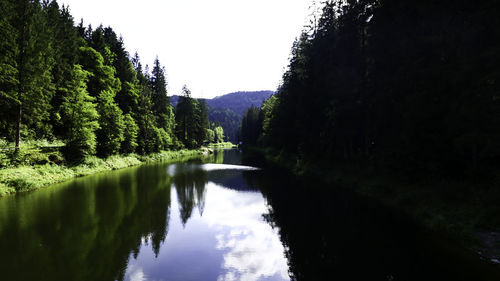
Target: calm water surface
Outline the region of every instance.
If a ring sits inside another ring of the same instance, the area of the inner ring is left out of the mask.
[[[176,164],[152,164],[83,178],[31,193],[0,199],[0,280],[269,280],[500,280],[497,268],[479,260],[473,255],[444,239],[431,235],[406,218],[368,199],[359,197],[339,188],[325,187],[312,181],[300,182],[288,175],[256,169],[234,149],[216,152],[213,158]]]

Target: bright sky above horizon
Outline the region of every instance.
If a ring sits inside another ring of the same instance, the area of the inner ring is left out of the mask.
[[[94,28],[101,24],[112,27],[117,34],[123,36],[126,49],[132,56],[137,50],[143,65],[152,65],[156,55],[165,68],[167,76],[169,95],[180,94],[182,86],[186,84],[191,90],[194,97],[210,98],[235,91],[276,90],[288,61],[293,41],[300,33],[305,23],[312,0],[132,0],[58,0],[59,5],[68,5],[77,25],[82,17],[85,25],[91,24]]]

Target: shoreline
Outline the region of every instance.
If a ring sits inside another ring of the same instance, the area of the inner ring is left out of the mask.
[[[318,179],[330,187],[339,185],[360,195],[374,199],[388,207],[405,214],[430,231],[455,241],[458,246],[470,251],[480,259],[496,265],[500,264],[500,232],[499,223],[493,219],[498,212],[491,202],[499,195],[489,186],[495,184],[485,180],[484,182],[476,182],[469,180],[434,179],[426,181],[405,181],[398,177],[392,177],[386,173],[379,173],[370,169],[347,164],[341,167],[325,166],[319,163],[295,164],[292,157],[274,153],[268,150],[259,148],[248,148],[249,153],[262,155],[266,165],[290,172],[299,177]],[[476,194],[471,186],[479,186],[486,191]]]
[[[207,156],[211,153],[207,148],[203,148],[191,150],[163,151],[142,156],[137,154],[121,155],[114,155],[104,159],[95,156],[87,157],[83,162],[76,165],[47,164],[39,165],[25,165],[0,169],[0,198],[7,196],[12,196],[21,193],[28,192],[48,187],[53,184],[60,183],[73,179],[103,172],[117,170],[134,166],[155,162],[174,162]]]

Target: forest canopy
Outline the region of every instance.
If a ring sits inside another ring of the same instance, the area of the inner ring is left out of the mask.
[[[150,67],[142,63],[137,52],[132,56],[126,51],[123,38],[115,33],[111,27],[84,26],[83,21],[76,25],[68,7],[60,6],[56,1],[0,0],[0,99],[0,137],[6,141],[14,142],[17,153],[21,140],[64,140],[66,156],[77,159],[94,154],[103,157],[120,153],[148,153],[185,147],[196,148],[209,141],[208,131],[210,127],[208,120],[206,106],[188,97],[177,110],[171,106],[167,91],[167,82],[164,67],[157,58]],[[180,123],[187,120],[188,124]]]
[[[373,165],[413,171],[462,173],[466,169],[495,165],[500,157],[500,28],[500,5],[495,1],[444,1],[349,0],[345,1],[324,1],[321,12],[311,15],[311,22],[293,44],[290,61],[275,99],[269,100],[261,109],[251,108],[243,119],[241,136],[247,145],[262,145],[294,158],[299,165],[326,160],[338,163],[357,161]]]

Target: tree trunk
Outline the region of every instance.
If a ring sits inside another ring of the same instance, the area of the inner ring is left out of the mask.
[[[15,154],[18,154],[19,150],[21,134],[22,113],[22,104],[19,104],[18,113],[17,126],[16,130],[15,143]]]

